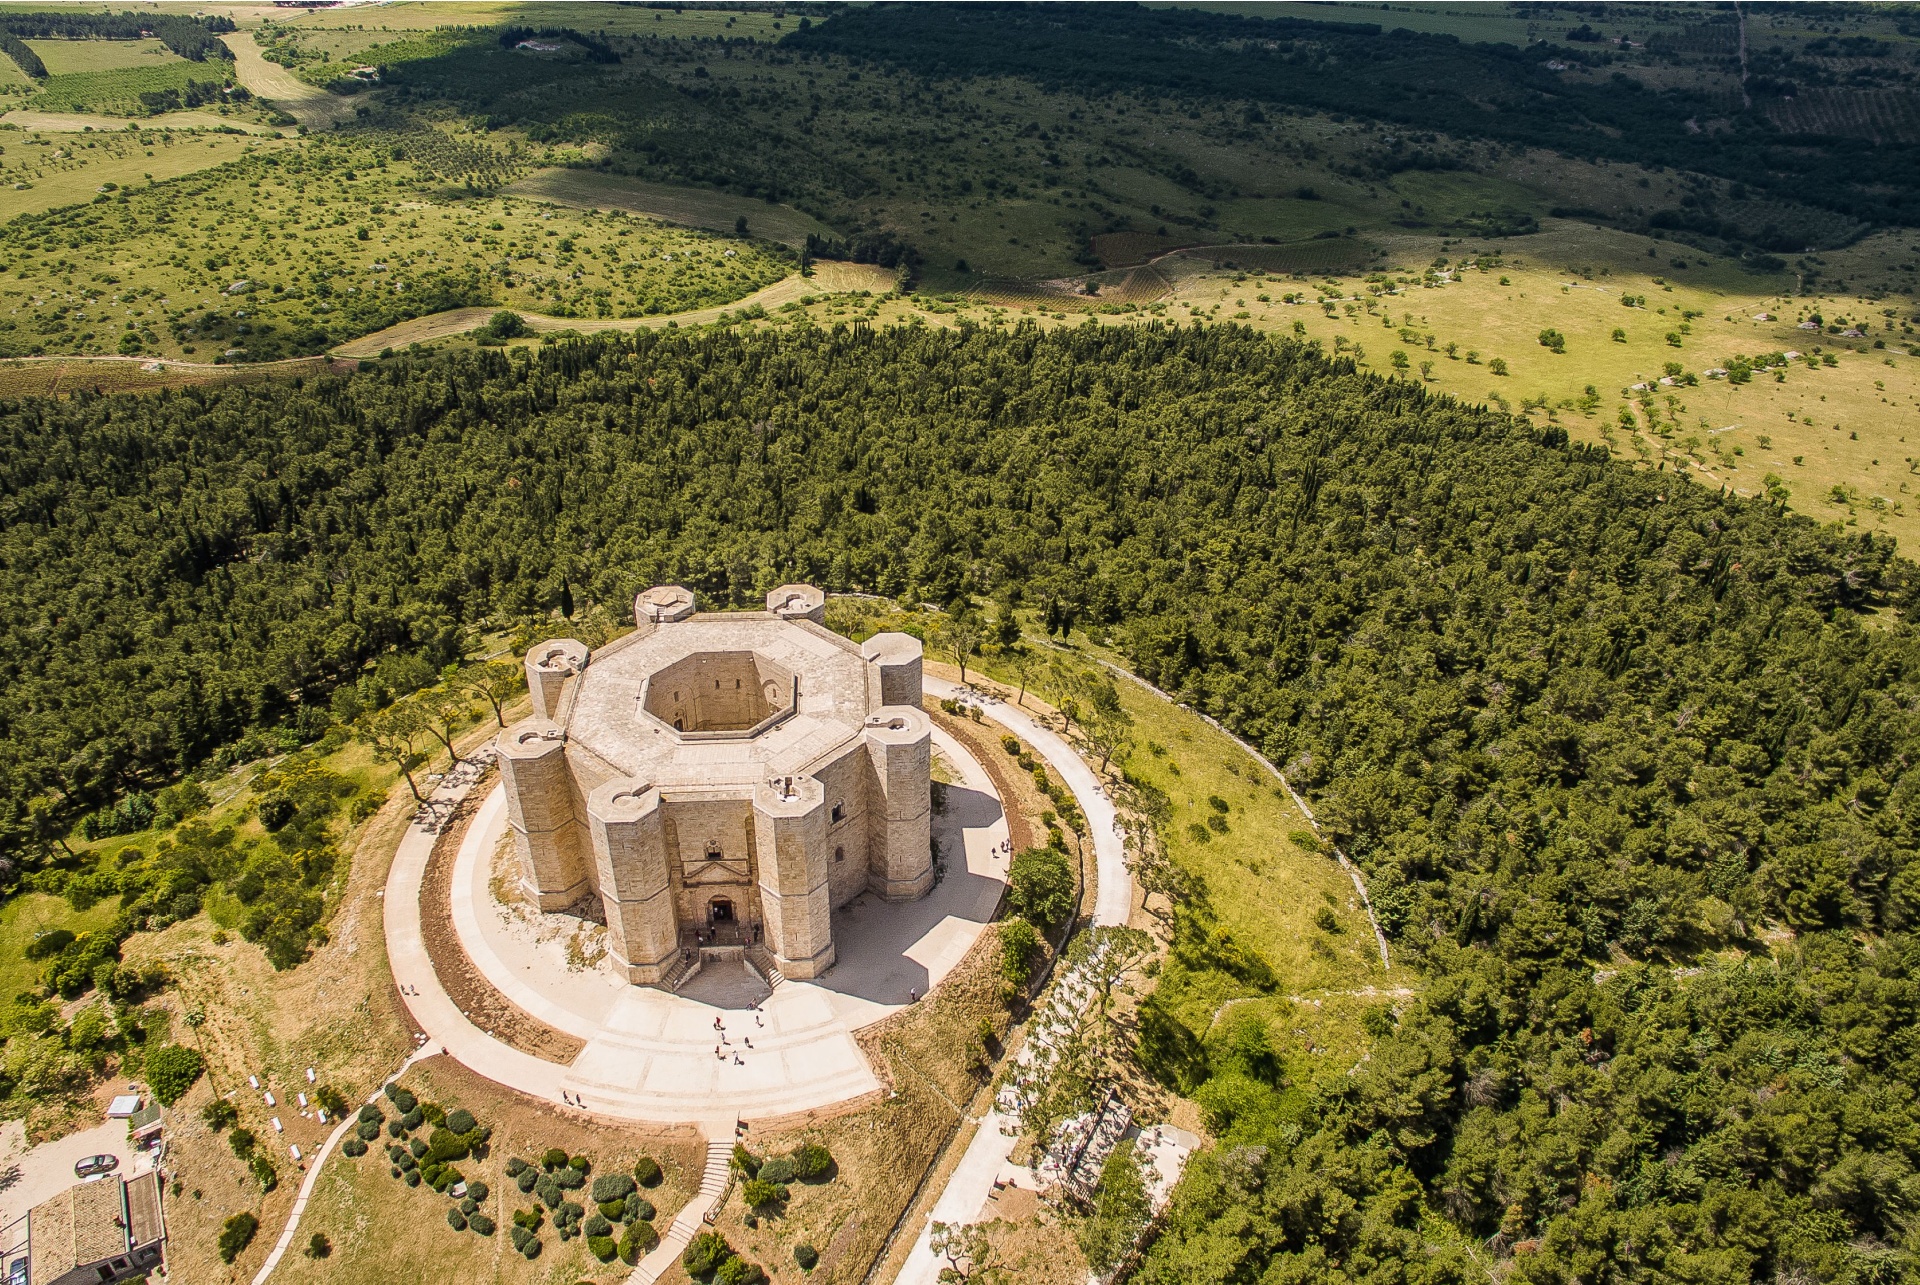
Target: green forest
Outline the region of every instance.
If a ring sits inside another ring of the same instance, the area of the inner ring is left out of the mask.
[[[1,805],[13,877],[33,876],[76,816],[165,783],[250,731],[323,729],[331,692],[372,664],[452,660],[479,629],[544,613],[621,612],[639,587],[685,582],[712,605],[747,604],[786,580],[932,603],[997,602],[1111,642],[1138,672],[1236,729],[1287,768],[1364,871],[1394,946],[1430,979],[1418,999],[1371,1015],[1372,1056],[1351,1074],[1325,1075],[1254,1027],[1194,1020],[1188,996],[1270,990],[1272,971],[1211,924],[1207,889],[1188,889],[1139,1045],[1143,1063],[1203,1105],[1222,1145],[1200,1157],[1140,1270],[1147,1281],[1478,1280],[1475,1244],[1496,1237],[1523,1279],[1891,1279],[1907,1271],[1920,1145],[1914,1012],[1920,993],[1920,869],[1908,759],[1920,746],[1913,568],[1887,545],[1567,442],[1564,431],[1451,401],[1236,326],[1038,329],[958,327],[657,331],[524,350],[403,357],[351,376],[0,405]]]

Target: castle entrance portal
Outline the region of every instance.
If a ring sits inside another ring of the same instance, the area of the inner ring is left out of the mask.
[[[714,898],[710,903],[710,924],[714,926],[731,925],[735,922],[735,913],[732,901],[726,898]]]

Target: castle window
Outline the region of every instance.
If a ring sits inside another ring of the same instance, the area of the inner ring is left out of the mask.
[[[708,840],[705,846],[705,859],[711,861],[717,861],[722,859],[723,855],[720,843],[716,840]]]
[[[844,861],[845,857],[844,848],[837,845],[834,851],[834,861],[839,862]]]
[[[845,807],[843,802],[835,802],[832,806],[830,815],[831,823],[836,824],[842,822],[845,818]]]

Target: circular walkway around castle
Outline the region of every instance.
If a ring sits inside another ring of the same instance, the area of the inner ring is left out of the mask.
[[[452,871],[451,906],[421,906],[421,891],[440,822],[474,787],[478,769],[450,774],[399,844],[385,892],[385,933],[394,977],[424,1041],[493,1081],[558,1104],[570,1099],[598,1114],[634,1120],[711,1122],[776,1116],[840,1103],[881,1088],[853,1034],[930,991],[961,961],[990,920],[1003,891],[1008,860],[1000,848],[1008,833],[1000,799],[986,771],[952,736],[935,728],[933,745],[959,776],[933,826],[947,860],[947,875],[924,900],[891,905],[866,895],[833,915],[837,965],[814,981],[785,980],[769,995],[739,963],[707,967],[677,994],[626,983],[605,959],[590,964],[552,921],[502,904],[493,891],[496,860],[506,828],[505,795],[497,784],[470,817]],[[515,1048],[469,1022],[438,980],[423,943],[421,916],[449,913],[467,957],[490,985],[527,1014],[585,1043],[569,1065],[550,1062]],[[950,685],[929,678],[928,692],[950,696]]]

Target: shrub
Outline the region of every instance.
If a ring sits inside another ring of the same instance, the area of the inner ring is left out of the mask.
[[[596,1212],[586,1216],[582,1225],[582,1232],[590,1238],[607,1236],[611,1234],[612,1228],[610,1221],[600,1214]]]
[[[615,1258],[618,1252],[617,1242],[609,1236],[588,1234],[587,1239],[587,1247],[597,1260],[603,1263],[609,1262]]]
[[[566,1190],[577,1190],[585,1186],[586,1176],[582,1170],[567,1166],[555,1170],[550,1176],[552,1181],[559,1187]]]
[[[568,1166],[568,1154],[563,1150],[556,1147],[545,1152],[541,1159],[541,1167],[549,1171]]]
[[[389,1084],[384,1091],[386,1095],[398,1111],[404,1114],[414,1111],[418,1105],[418,1101],[414,1094],[396,1084]]]
[[[794,1180],[796,1172],[792,1159],[783,1157],[767,1160],[761,1167],[757,1177],[763,1181],[776,1184],[785,1184]]]
[[[1316,927],[1323,932],[1333,933],[1338,931],[1338,923],[1333,911],[1327,907],[1323,906],[1317,908],[1313,916],[1313,921]]]
[[[787,1188],[783,1185],[753,1177],[744,1184],[743,1191],[744,1198],[748,1207],[756,1210],[784,1202],[788,1196]]]
[[[1040,952],[1041,940],[1039,933],[1027,920],[1015,917],[1002,922],[998,929],[1002,948],[1001,972],[1005,980],[1015,987],[1025,986],[1030,979]]]
[[[636,1194],[627,1198],[626,1203],[627,1216],[631,1220],[652,1220],[655,1216],[655,1207],[650,1201],[643,1197]]]
[[[407,1152],[417,1160],[427,1157],[429,1149],[426,1143],[416,1138],[409,1141],[407,1145]]]
[[[358,1118],[362,1123],[371,1122],[379,1123],[384,1121],[384,1114],[376,1104],[368,1103],[360,1108]]]
[[[163,1106],[172,1106],[182,1098],[202,1074],[204,1067],[203,1059],[197,1051],[180,1045],[164,1044],[148,1051],[146,1057],[146,1076],[156,1098]]]
[[[483,1202],[488,1199],[490,1192],[489,1185],[482,1181],[473,1181],[468,1183],[468,1197],[477,1202]]]
[[[417,1106],[403,1115],[400,1122],[405,1130],[411,1131],[419,1129],[425,1122],[424,1114]]]
[[[1028,849],[1014,856],[1009,875],[1009,900],[1017,912],[1044,930],[1051,931],[1066,921],[1073,911],[1074,893],[1074,876],[1072,866],[1065,853],[1051,847]]]
[[[819,1255],[816,1249],[808,1242],[801,1242],[794,1247],[793,1254],[796,1264],[806,1271],[811,1271],[818,1263]]]
[[[766,1278],[761,1268],[736,1255],[723,1262],[715,1272],[715,1280],[722,1285],[755,1285]]]
[[[615,1201],[598,1202],[596,1207],[600,1216],[612,1222],[619,1222],[625,1219],[627,1211],[627,1203],[625,1199],[613,1200]]]
[[[655,1248],[659,1242],[659,1234],[650,1222],[637,1221],[628,1226],[620,1241],[619,1249],[622,1259],[630,1263],[635,1262],[641,1256]]]
[[[250,1130],[243,1128],[235,1128],[229,1136],[229,1144],[235,1156],[244,1160],[250,1156],[256,1141],[255,1136]]]
[[[470,1112],[463,1108],[457,1108],[445,1116],[444,1127],[456,1134],[470,1134],[477,1126],[477,1122]]]
[[[421,1179],[421,1173],[416,1169],[409,1169],[403,1175],[403,1180],[407,1186],[411,1188],[420,1185]]]
[[[364,1120],[356,1128],[357,1138],[365,1143],[373,1142],[380,1136],[381,1126],[378,1120]]]
[[[476,1212],[467,1216],[468,1228],[481,1236],[492,1236],[496,1229],[493,1220],[482,1212]]]
[[[596,1177],[592,1183],[591,1194],[596,1203],[604,1203],[622,1199],[635,1190],[635,1184],[633,1179],[623,1174],[611,1173]]]
[[[309,1257],[315,1259],[323,1259],[329,1257],[331,1253],[331,1247],[330,1240],[322,1233],[316,1232],[311,1235],[305,1254]]]
[[[755,1155],[742,1144],[736,1143],[733,1149],[731,1160],[733,1167],[750,1176],[757,1174],[762,1162],[761,1158]]]
[[[404,1137],[407,1131],[401,1119],[397,1118],[387,1122],[386,1128],[389,1135],[395,1138]]]
[[[343,1153],[352,1158],[363,1156],[369,1151],[367,1142],[357,1137],[346,1139],[342,1146]]]
[[[733,1257],[733,1251],[724,1238],[716,1232],[702,1231],[694,1236],[683,1253],[682,1262],[689,1274],[696,1277],[703,1277],[715,1271],[723,1261]]]
[[[542,1176],[538,1170],[528,1167],[523,1169],[514,1179],[515,1184],[519,1191],[525,1194],[533,1192]]]
[[[571,1169],[583,1177],[591,1173],[592,1165],[591,1161],[585,1154],[577,1154],[567,1161],[567,1167]]]
[[[446,1220],[451,1228],[456,1231],[463,1231],[467,1229],[468,1223],[466,1218],[458,1208],[449,1208],[446,1212]]]
[[[534,1192],[549,1209],[555,1209],[561,1204],[564,1198],[562,1190],[550,1175],[541,1175],[534,1185]]]
[[[827,1176],[834,1163],[829,1151],[823,1144],[809,1143],[796,1150],[792,1157],[796,1175],[805,1181]]]
[[[633,1171],[634,1177],[640,1186],[650,1188],[656,1186],[662,1181],[663,1175],[660,1165],[650,1156],[642,1156],[635,1163]]]
[[[209,1129],[218,1132],[237,1122],[238,1114],[232,1103],[224,1099],[216,1099],[205,1107],[201,1113],[203,1122]]]
[[[517,1178],[530,1167],[527,1162],[518,1157],[512,1157],[507,1160],[504,1166],[504,1171],[509,1178]]]
[[[250,1244],[258,1229],[258,1218],[250,1212],[243,1212],[225,1219],[218,1241],[218,1251],[223,1262],[232,1263]]]
[[[463,1215],[470,1216],[479,1211],[479,1203],[470,1194],[459,1201],[458,1208]]]
[[[529,1260],[536,1258],[540,1251],[540,1242],[537,1236],[523,1227],[516,1225],[511,1229],[510,1238],[514,1248]]]

